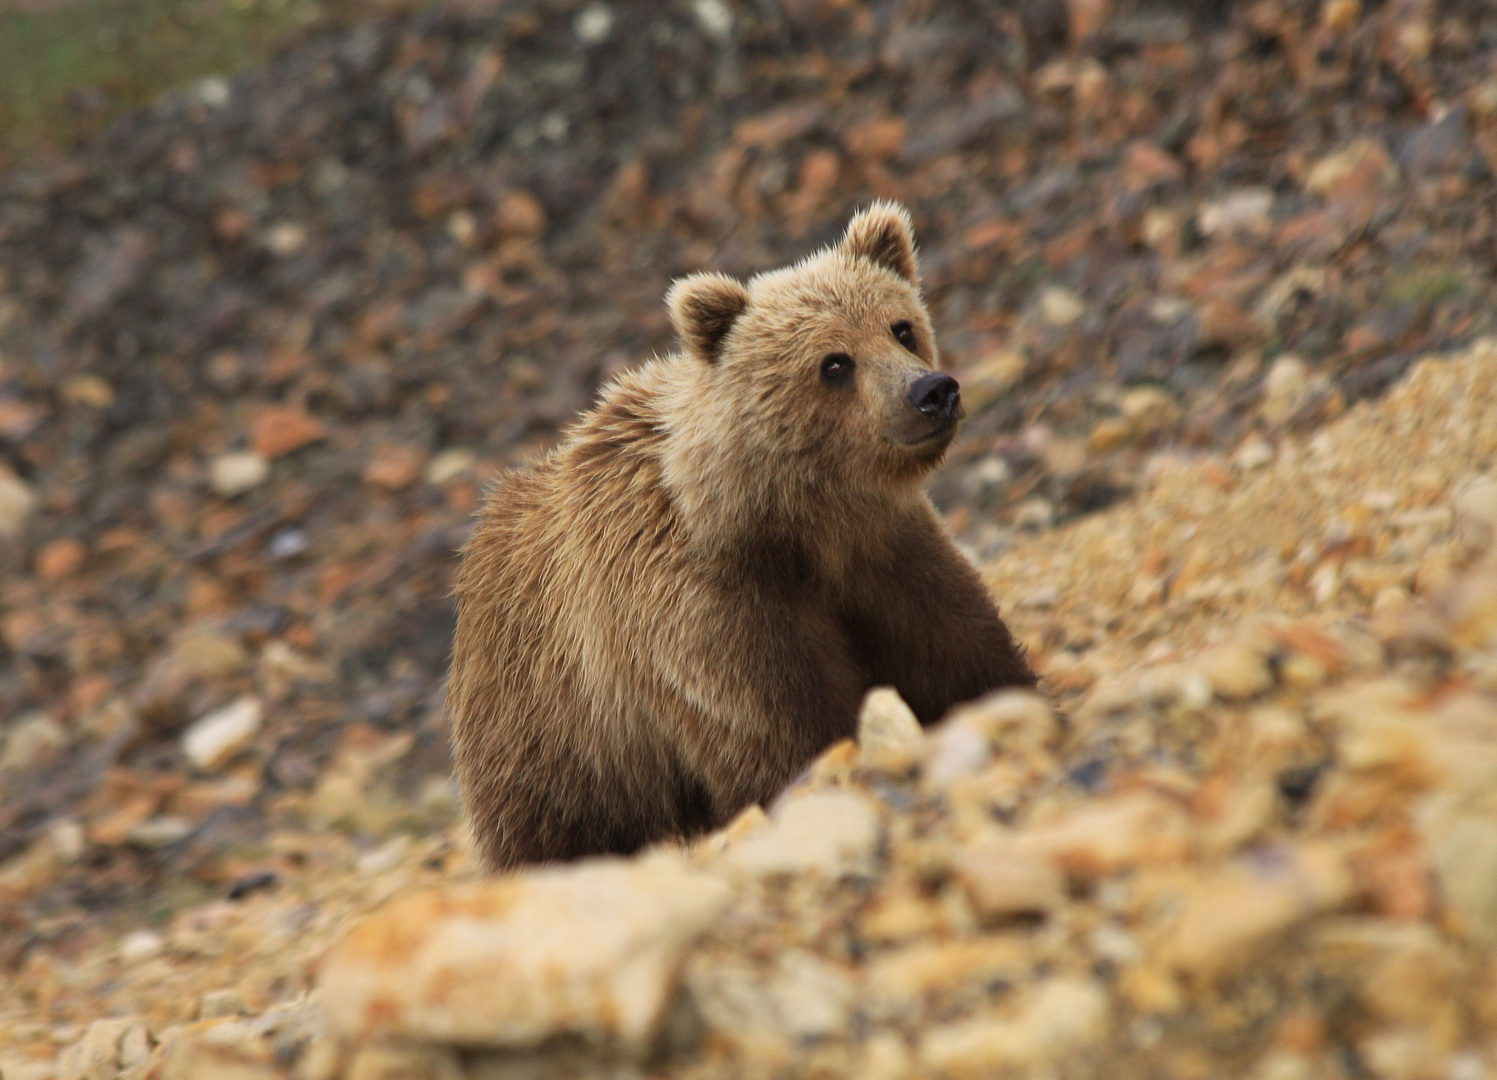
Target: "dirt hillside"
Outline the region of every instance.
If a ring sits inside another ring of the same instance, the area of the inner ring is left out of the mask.
[[[12,1076],[202,1075],[220,1052],[247,1076],[647,1074],[989,1075],[995,1070],[1070,1075],[1487,1076],[1494,821],[1482,800],[1490,705],[1491,398],[1497,144],[1497,17],[1480,4],[768,3],[451,6],[327,33],[243,78],[206,81],[132,117],[55,168],[0,178],[0,1067]],[[661,854],[598,879],[542,878],[528,902],[542,912],[596,897],[641,916],[592,954],[642,956],[644,1013],[619,1012],[609,972],[577,972],[588,994],[499,1002],[474,1024],[510,1035],[460,1059],[450,1030],[411,1018],[404,1066],[352,1014],[330,1019],[304,1000],[324,948],[381,898],[473,875],[449,780],[442,699],[454,555],[484,482],[548,442],[610,374],[670,345],[660,298],[673,275],[708,266],[743,275],[781,264],[836,236],[852,208],[878,195],[913,209],[936,326],[972,418],[933,491],[1041,667],[1060,718],[1035,702],[997,704],[922,745],[907,738],[893,704],[869,719],[887,752],[836,750],[808,791],[690,856]],[[842,821],[821,849],[795,831],[810,819]],[[1385,981],[1426,987],[1420,1005],[1376,996]],[[678,912],[649,900],[679,889]]]

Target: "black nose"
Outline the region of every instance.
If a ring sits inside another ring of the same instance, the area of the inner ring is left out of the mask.
[[[908,400],[921,414],[934,419],[949,419],[955,414],[960,402],[960,389],[957,380],[944,373],[934,372],[923,376],[915,381],[910,388]]]

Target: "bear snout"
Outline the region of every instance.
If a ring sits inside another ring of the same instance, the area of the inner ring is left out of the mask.
[[[956,418],[960,407],[960,387],[956,379],[942,372],[932,372],[919,378],[911,385],[908,395],[909,403],[923,415],[933,420],[948,421]]]

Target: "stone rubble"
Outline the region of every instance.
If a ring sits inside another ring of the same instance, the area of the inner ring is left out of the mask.
[[[1406,384],[1307,439],[1284,438],[1275,460],[1247,473],[1189,460],[1168,463],[1137,500],[1031,541],[988,567],[989,578],[1054,585],[1054,606],[1012,612],[1050,693],[996,693],[923,732],[890,689],[868,695],[857,741],[833,745],[782,798],[693,843],[482,880],[457,824],[440,836],[402,830],[379,771],[406,751],[398,738],[352,733],[334,758],[328,813],[362,815],[382,841],[350,856],[319,833],[283,837],[279,867],[322,866],[291,893],[201,906],[159,930],[125,927],[108,955],[86,952],[54,978],[110,980],[129,963],[137,979],[198,990],[186,1016],[149,1003],[65,1031],[3,1015],[5,1077],[297,1080],[808,1076],[1069,1078],[1475,1080],[1497,1073],[1497,546],[1487,518],[1488,466],[1497,443],[1497,344],[1481,343],[1462,354],[1415,368]],[[42,875],[78,856],[81,841],[56,832],[21,864]],[[1400,434],[1432,451],[1421,457],[1372,453]],[[1277,573],[1259,573],[1253,544],[1279,560]],[[1313,586],[1325,565],[1339,569],[1334,592]]]

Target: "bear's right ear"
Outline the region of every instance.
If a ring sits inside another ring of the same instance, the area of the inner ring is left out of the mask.
[[[879,199],[866,210],[854,216],[848,226],[840,247],[848,255],[865,257],[875,264],[892,271],[918,288],[919,272],[911,219],[907,211],[897,203]]]
[[[719,273],[698,273],[676,281],[667,294],[666,301],[672,323],[684,343],[691,352],[710,362],[718,358],[724,338],[734,322],[748,306],[750,298],[747,288],[738,281]]]

